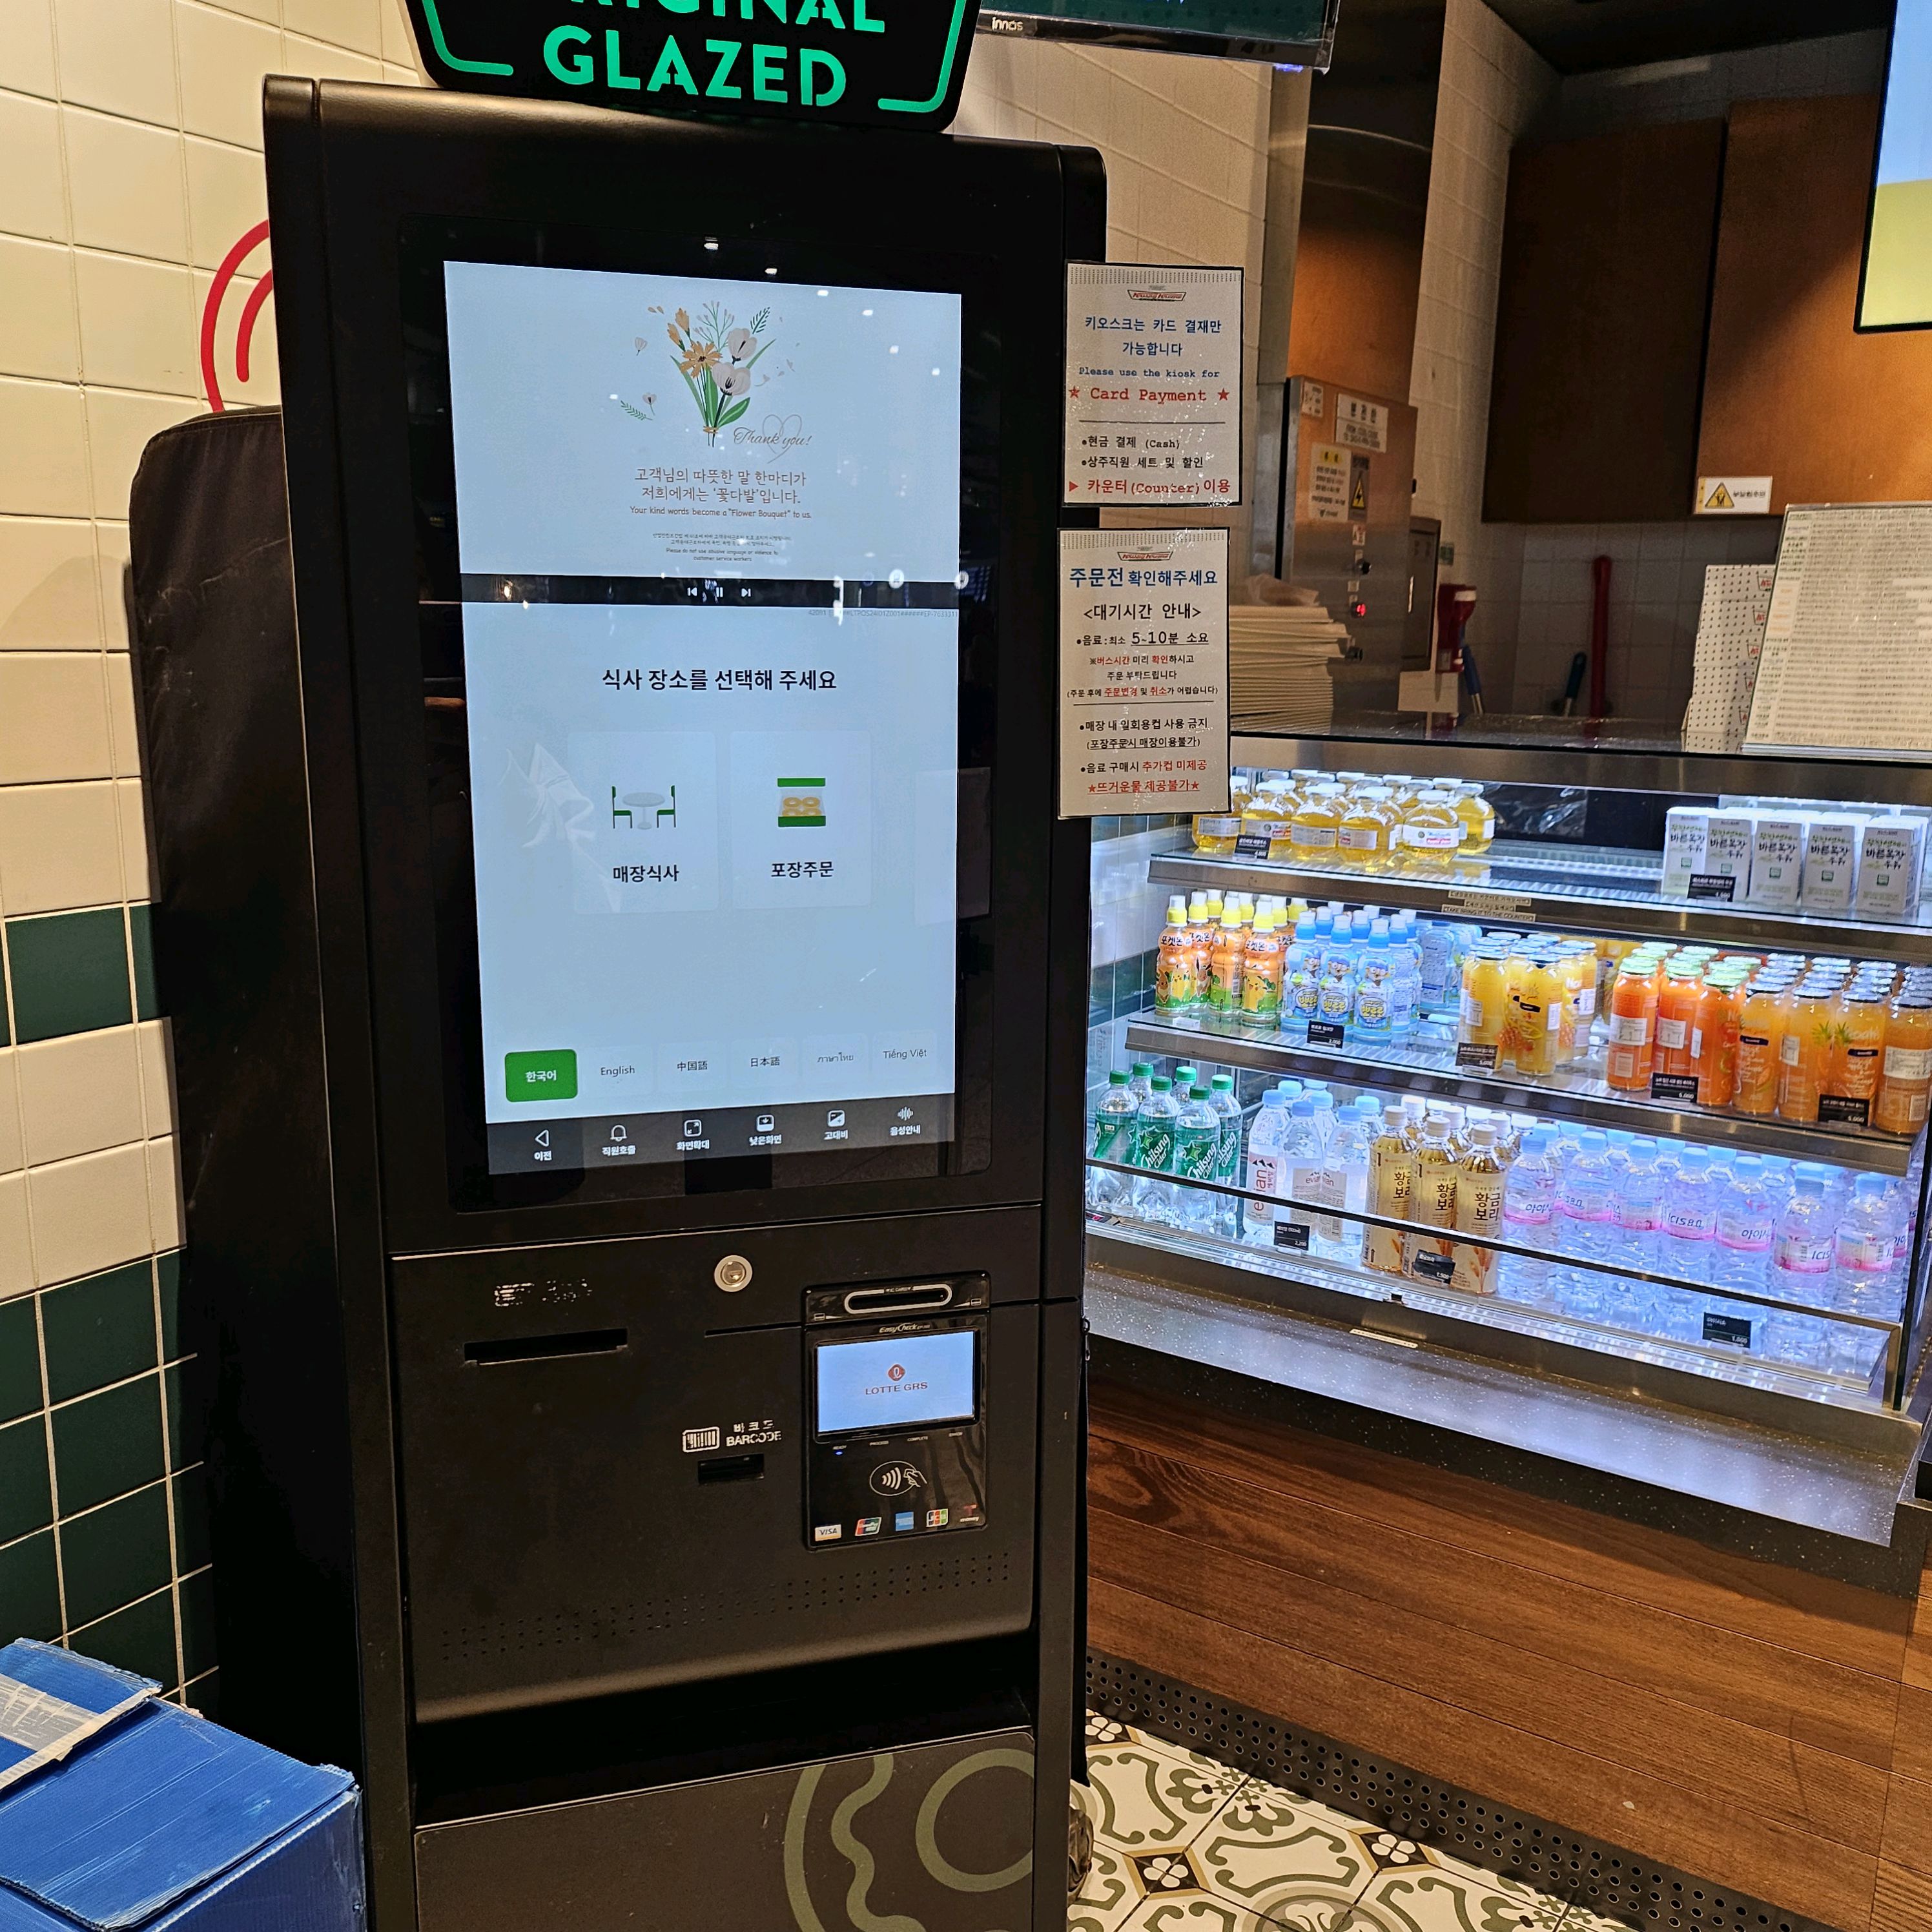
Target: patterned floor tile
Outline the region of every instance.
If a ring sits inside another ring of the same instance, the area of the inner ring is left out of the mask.
[[[1226,1900],[1197,1892],[1184,1897],[1150,1898],[1124,1928],[1124,1932],[1274,1932],[1251,1911]]]
[[[1346,1902],[1360,1893],[1378,1870],[1364,1828],[1339,1814],[1258,1779],[1250,1779],[1204,1830],[1192,1849],[1207,1888],[1267,1916],[1278,1916],[1278,1900],[1306,1894],[1308,1901]]]
[[[1096,1840],[1089,1874],[1070,1908],[1067,1932],[1114,1932],[1144,1899],[1129,1855]]]
[[[1243,1774],[1194,1754],[1144,1740],[1139,1734],[1130,1732],[1124,1740],[1088,1750],[1089,1778],[1099,1803],[1094,1817],[1098,1836],[1117,1849],[1132,1854],[1185,1849],[1246,1780]]]
[[[1356,1904],[1380,1916],[1370,1919],[1360,1932],[1553,1932],[1567,1924],[1568,1903],[1534,1891],[1514,1881],[1430,1858],[1418,1864],[1384,1869],[1372,1881]]]

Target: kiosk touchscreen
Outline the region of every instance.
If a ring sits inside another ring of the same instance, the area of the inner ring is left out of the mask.
[[[176,1048],[194,1351],[208,1367],[224,1718],[298,1755],[350,1765],[364,1786],[374,1932],[604,1932],[740,1923],[803,1932],[840,1922],[857,1843],[877,1873],[868,1910],[941,1932],[1057,1923],[1079,1677],[1080,1141],[1086,988],[1084,844],[1054,818],[1054,632],[1064,266],[1105,245],[1099,164],[1084,152],[898,130],[671,120],[350,85],[272,80],[265,115],[284,412],[184,424],[150,448],[132,520],[143,688],[164,897],[155,938]]]
[[[962,299],[948,292],[450,260],[445,266],[489,1164],[492,1173],[673,1163],[762,1151],[872,1148],[951,1140],[956,1076]]]

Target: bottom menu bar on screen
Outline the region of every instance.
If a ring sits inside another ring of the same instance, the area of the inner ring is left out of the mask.
[[[947,1141],[951,1138],[953,1101],[950,1095],[922,1095],[852,1101],[782,1103],[767,1108],[726,1108],[490,1124],[488,1130],[490,1172],[501,1174],[654,1165],[710,1158],[885,1147]]]

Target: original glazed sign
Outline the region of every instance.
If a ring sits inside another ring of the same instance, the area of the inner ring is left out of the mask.
[[[635,112],[708,113],[943,128],[957,111],[979,0],[407,0],[424,64],[436,83],[448,88],[570,100]]]

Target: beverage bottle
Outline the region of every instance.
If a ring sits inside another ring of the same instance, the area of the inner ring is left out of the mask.
[[[1284,1145],[1284,1192],[1293,1197],[1293,1205],[1284,1205],[1278,1212],[1275,1244],[1312,1252],[1314,1219],[1324,1201],[1325,1156],[1316,1124],[1315,1100],[1306,1093],[1292,1103]]]
[[[1616,1090],[1648,1092],[1654,1066],[1658,996],[1654,964],[1634,953],[1624,958],[1610,991],[1605,1077],[1608,1085]]]
[[[1132,1166],[1136,1155],[1135,1125],[1139,1103],[1129,1087],[1130,1074],[1118,1068],[1109,1073],[1108,1088],[1100,1094],[1090,1117],[1089,1158]],[[1087,1200],[1089,1208],[1105,1211],[1120,1202],[1132,1184],[1129,1176],[1090,1168],[1087,1174]]]
[[[1324,1156],[1322,1199],[1342,1213],[1316,1216],[1312,1222],[1312,1246],[1315,1252],[1331,1260],[1359,1262],[1364,1251],[1364,1228],[1360,1220],[1343,1218],[1343,1215],[1358,1215],[1366,1206],[1369,1164],[1369,1134],[1360,1111],[1353,1106],[1337,1111]]]
[[[1617,1232],[1618,1200],[1615,1180],[1607,1158],[1607,1142],[1601,1130],[1586,1128],[1578,1135],[1575,1151],[1564,1165],[1558,1179],[1556,1207],[1556,1246],[1559,1252],[1574,1262],[1610,1263]],[[1604,1276],[1586,1269],[1562,1270],[1559,1284],[1564,1295],[1587,1310],[1599,1306],[1606,1287]]]
[[[1196,998],[1195,943],[1188,928],[1186,902],[1178,895],[1171,897],[1156,949],[1155,981],[1155,1011],[1161,1014],[1180,1013],[1195,1006]]]
[[[1128,1085],[1134,1096],[1137,1110],[1144,1106],[1153,1090],[1151,1083],[1153,1070],[1150,1063],[1136,1062],[1131,1064]]]
[[[1448,1000],[1450,982],[1450,963],[1455,950],[1455,932],[1451,922],[1440,920],[1420,920],[1418,932],[1421,980],[1421,1004],[1426,1010],[1438,1011]]]
[[[1838,1024],[1834,994],[1825,981],[1809,977],[1796,988],[1781,1045],[1781,1066],[1778,1112],[1781,1119],[1804,1124],[1815,1123],[1819,1118],[1819,1099],[1832,1058]]]
[[[1238,906],[1225,908],[1212,946],[1208,988],[1208,1006],[1216,1016],[1239,1013],[1246,936],[1241,926]]]
[[[1697,1081],[1696,1100],[1700,1106],[1715,1108],[1727,1106],[1733,1101],[1744,995],[1742,971],[1714,967],[1706,976],[1692,1024],[1691,1063]]]
[[[1606,1157],[1614,1176],[1619,1178],[1628,1168],[1631,1157],[1631,1150],[1636,1137],[1630,1130],[1606,1130]]]
[[[1340,786],[1322,784],[1311,788],[1293,814],[1290,837],[1290,855],[1294,864],[1310,869],[1330,869],[1336,866],[1339,829],[1342,815],[1343,796]]]
[[[1312,1082],[1305,1088],[1304,1096],[1310,1101],[1313,1111],[1313,1118],[1318,1144],[1325,1148],[1333,1136],[1336,1118],[1336,1104],[1333,1094],[1324,1085]]]
[[[1875,1124],[1886,1132],[1902,1136],[1914,1135],[1928,1118],[1928,1096],[1932,1096],[1932,995],[1907,989],[1894,998],[1888,1016],[1881,1085],[1874,1117]]]
[[[1546,1078],[1556,1071],[1568,988],[1558,964],[1546,958],[1532,958],[1521,977],[1513,1002],[1514,1063],[1517,1073],[1532,1078]]]
[[[1793,1191],[1778,1217],[1769,1279],[1770,1291],[1782,1298],[1822,1306],[1828,1303],[1835,1253],[1836,1222],[1826,1198],[1831,1175],[1822,1163],[1801,1162],[1793,1170]]]
[[[1444,1114],[1431,1112],[1425,1117],[1415,1154],[1416,1171],[1412,1186],[1410,1220],[1431,1228],[1453,1231],[1456,1225],[1458,1176],[1457,1155],[1450,1142],[1450,1123]],[[1455,1245],[1452,1240],[1417,1234],[1409,1237],[1405,1257],[1406,1271],[1416,1279],[1442,1286],[1454,1279]]]
[[[1184,1106],[1193,1087],[1199,1082],[1198,1070],[1192,1063],[1183,1061],[1176,1065],[1172,1076],[1174,1093],[1178,1103]]]
[[[1495,1237],[1501,1235],[1508,1166],[1498,1149],[1496,1127],[1486,1120],[1469,1129],[1470,1144],[1458,1164],[1456,1190],[1455,1225],[1458,1232]],[[1467,1292],[1489,1295],[1496,1292],[1498,1257],[1494,1250],[1460,1243],[1454,1250],[1453,1285]]]
[[[1354,1023],[1358,1032],[1369,1042],[1388,1040],[1393,1036],[1393,1016],[1390,983],[1394,972],[1386,922],[1375,921],[1360,957],[1354,991]]]
[[[1884,1319],[1897,1319],[1901,1308],[1900,1264],[1903,1257],[1899,1220],[1886,1179],[1877,1174],[1861,1174],[1855,1181],[1851,1201],[1838,1220],[1834,1239],[1833,1299],[1840,1310]]]
[[[1281,916],[1271,906],[1258,920],[1248,940],[1244,958],[1240,994],[1240,1014],[1244,1023],[1270,1030],[1278,1029],[1281,1022],[1283,996],[1284,948],[1276,928]]]
[[[1372,1136],[1369,1148],[1368,1200],[1371,1211],[1395,1220],[1408,1220],[1416,1166],[1414,1152],[1405,1133],[1406,1118],[1400,1105],[1390,1101],[1382,1109],[1380,1125]],[[1398,1230],[1370,1227],[1366,1231],[1363,1260],[1370,1268],[1386,1275],[1400,1275],[1403,1271],[1404,1237]]]
[[[1324,950],[1316,1018],[1322,1021],[1344,1025],[1352,1018],[1358,954],[1352,931],[1346,920],[1338,922],[1334,938]]]
[[[1289,1119],[1288,1097],[1277,1089],[1265,1091],[1247,1137],[1244,1186],[1251,1192],[1276,1196],[1286,1192],[1285,1151]],[[1240,1203],[1242,1238],[1252,1244],[1272,1246],[1277,1209],[1265,1202],[1244,1201]]]
[[[1462,964],[1458,1046],[1472,1048],[1472,1064],[1497,1069],[1504,1064],[1504,1042],[1508,1035],[1510,1012],[1504,949],[1496,943],[1484,942],[1467,956]]]
[[[1338,863],[1347,869],[1376,875],[1389,871],[1394,860],[1396,820],[1387,788],[1364,787],[1347,800],[1337,830]]]
[[[1210,914],[1207,895],[1197,892],[1190,900],[1188,929],[1195,951],[1195,984],[1197,1006],[1205,1007],[1208,1002],[1214,944],[1219,921],[1219,913]]]
[[[1676,1171],[1666,1187],[1658,1271],[1693,1283],[1703,1284],[1710,1281],[1718,1211],[1708,1149],[1694,1146],[1684,1148]]]
[[[1231,1074],[1214,1074],[1210,1082],[1210,1106],[1214,1109],[1220,1127],[1214,1178],[1221,1185],[1235,1187],[1242,1184],[1243,1113],[1234,1091],[1234,1081]],[[1215,1232],[1228,1238],[1239,1236],[1240,1202],[1233,1196],[1216,1196],[1218,1214]]]
[[[1655,1030],[1656,1049],[1654,1071],[1665,1075],[1682,1076],[1694,1075],[1692,1034],[1704,989],[1702,967],[1681,955],[1673,958],[1666,968],[1666,976],[1658,996]]]
[[[1428,877],[1447,877],[1462,842],[1463,830],[1450,794],[1438,790],[1421,793],[1405,814],[1402,822],[1402,850],[1406,871]]]
[[[1390,924],[1391,969],[1390,994],[1391,1035],[1397,1042],[1412,1039],[1414,1034],[1421,999],[1420,949],[1417,940],[1414,914],[1406,910],[1398,913]]]
[[[1210,1234],[1216,1231],[1220,1208],[1220,1198],[1193,1184],[1214,1180],[1218,1160],[1222,1120],[1210,1103],[1210,1089],[1198,1084],[1192,1088],[1175,1120],[1174,1169],[1181,1184],[1174,1191],[1176,1223],[1184,1232]]]
[[[1764,1179],[1762,1161],[1755,1154],[1742,1154],[1732,1162],[1730,1178],[1720,1192],[1714,1233],[1712,1281],[1716,1286],[1761,1291],[1765,1287],[1778,1218],[1778,1208]]]
[[[1284,954],[1283,970],[1282,1024],[1304,1028],[1308,1020],[1318,1017],[1322,964],[1322,945],[1315,914],[1305,914],[1296,924],[1294,939]]]
[[[1659,1163],[1657,1143],[1649,1138],[1636,1138],[1629,1143],[1627,1160],[1616,1180],[1617,1222],[1612,1253],[1619,1265],[1646,1271],[1660,1271],[1658,1250],[1660,1241],[1666,1176]]]
[[[1827,1092],[1844,1105],[1829,1111],[1832,1118],[1860,1125],[1871,1124],[1879,1094],[1888,1024],[1887,994],[1858,987],[1845,1000],[1838,1024],[1838,1053]]]
[[[1739,1112],[1755,1117],[1770,1116],[1776,1112],[1783,1030],[1777,986],[1762,976],[1754,979],[1744,994],[1739,1016],[1732,1104]]]
[[[1484,794],[1482,786],[1475,782],[1463,781],[1453,787],[1454,808],[1461,827],[1460,855],[1466,859],[1480,859],[1489,854],[1496,832],[1495,811]]]
[[[1504,1176],[1501,1232],[1503,1238],[1523,1247],[1553,1252],[1557,1175],[1554,1159],[1557,1139],[1552,1130],[1539,1126],[1525,1136],[1521,1153]],[[1549,1264],[1544,1261],[1514,1256],[1502,1256],[1497,1274],[1497,1292],[1502,1298],[1528,1306],[1544,1305],[1548,1299]]]
[[[1180,1107],[1173,1094],[1172,1079],[1164,1075],[1153,1077],[1150,1096],[1142,1106],[1136,1119],[1135,1166],[1143,1172],[1132,1188],[1132,1207],[1138,1218],[1154,1224],[1172,1226],[1177,1224],[1178,1203],[1172,1180],[1162,1178],[1172,1174]]]

